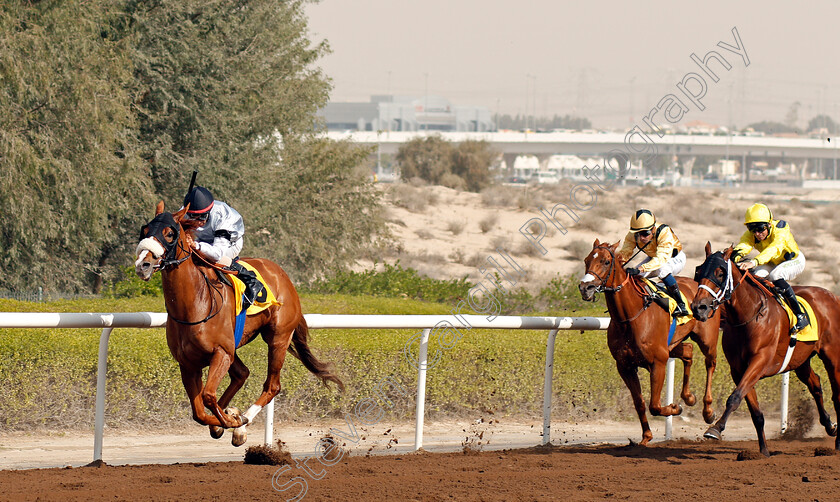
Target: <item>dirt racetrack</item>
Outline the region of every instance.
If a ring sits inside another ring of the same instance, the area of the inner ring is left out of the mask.
[[[0,471],[0,500],[292,500],[298,494],[306,500],[411,500],[434,501],[451,500],[486,501],[533,500],[652,500],[660,497],[699,500],[837,500],[840,489],[840,456],[833,455],[833,438],[770,441],[771,458],[757,458],[755,441],[720,442],[681,440],[660,442],[648,447],[626,445],[570,446],[464,453],[419,453],[371,456],[344,456],[334,466],[324,467],[316,461],[308,463],[315,475],[324,475],[320,480],[307,479],[307,491],[303,494],[303,484],[291,483],[294,475],[306,477],[301,470],[277,473],[279,467],[252,465],[236,462],[183,463],[171,465],[114,466]],[[271,486],[274,474],[277,487],[287,483],[288,490],[281,494]],[[738,460],[743,451],[756,458]]]

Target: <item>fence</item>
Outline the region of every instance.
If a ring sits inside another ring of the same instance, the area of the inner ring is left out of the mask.
[[[549,330],[546,353],[543,407],[543,444],[550,444],[550,421],[555,338],[559,330],[605,330],[609,324],[609,317],[537,317],[501,316],[488,320],[487,316],[473,315],[340,315],[306,314],[307,323],[311,329],[422,329],[418,358],[418,375],[416,407],[415,450],[422,448],[425,408],[425,386],[428,367],[427,354],[429,336],[435,327],[446,326],[464,329],[506,329]],[[121,327],[152,328],[165,326],[167,317],[165,313],[146,312],[130,313],[0,313],[0,328],[102,328],[98,353],[94,451],[94,461],[102,459],[108,345],[112,329]],[[781,431],[787,428],[787,400],[789,373],[784,373],[782,382],[781,411]],[[274,401],[266,407],[265,444],[273,444],[273,423]],[[674,359],[668,361],[665,399],[669,404],[673,399]],[[665,436],[669,440],[672,430],[671,417],[667,417]]]

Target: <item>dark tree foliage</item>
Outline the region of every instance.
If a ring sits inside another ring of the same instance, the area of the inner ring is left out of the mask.
[[[453,153],[452,172],[460,177],[465,181],[467,190],[477,192],[490,185],[492,180],[490,171],[490,167],[499,155],[486,140],[478,141],[468,140],[458,144]]]
[[[122,42],[102,38],[103,14],[116,4],[110,1],[88,2],[78,0],[59,3],[5,2],[0,9],[0,199],[4,221],[0,235],[0,289],[30,290],[40,286],[52,291],[98,291],[104,278],[113,277],[135,243],[143,207],[151,197],[148,173],[136,155],[135,125],[130,110],[131,65]]]
[[[808,123],[805,131],[818,131],[824,128],[830,134],[836,134],[840,130],[837,126],[837,123],[828,115],[821,114],[812,118]]]
[[[115,277],[130,264],[140,225],[151,217],[155,203],[162,198],[171,210],[179,208],[193,170],[199,170],[198,182],[238,209],[246,219],[245,254],[265,256],[293,268],[297,279],[307,279],[346,265],[384,229],[378,216],[379,202],[372,187],[356,168],[366,153],[352,146],[314,138],[315,112],[328,100],[329,82],[315,64],[328,50],[326,43],[309,41],[303,0],[181,0],[69,0],[62,2],[9,2],[0,7],[0,79],[0,156],[0,203],[6,212],[0,242],[0,288],[18,289],[42,286],[63,291],[98,291],[104,279]]]
[[[433,184],[440,184],[457,188],[465,188],[470,191],[479,191],[490,184],[492,180],[490,167],[499,155],[493,150],[489,142],[468,140],[454,145],[438,136],[428,136],[415,138],[401,145],[396,155],[396,160],[399,166],[401,178],[406,181],[419,178]],[[456,187],[451,184],[453,174],[461,187]]]
[[[764,133],[769,135],[776,134],[798,133],[802,132],[798,128],[774,121],[763,121],[750,124],[746,127],[751,128],[755,131]]]
[[[420,178],[432,184],[439,184],[443,175],[452,172],[452,157],[453,147],[448,141],[437,135],[423,137],[417,137],[401,145],[395,157],[400,169],[400,175],[403,180],[409,180],[413,178]]]

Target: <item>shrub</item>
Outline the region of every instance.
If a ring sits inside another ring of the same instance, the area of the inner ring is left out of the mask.
[[[495,213],[493,213],[483,219],[479,223],[479,227],[482,233],[486,233],[493,229],[498,223],[498,215]]]
[[[145,296],[159,297],[163,295],[162,286],[162,275],[158,273],[153,274],[149,281],[144,281],[137,276],[133,266],[128,266],[123,269],[124,279],[114,283],[109,291],[104,291],[104,296],[114,298],[133,298]]]
[[[437,280],[421,276],[416,270],[403,268],[399,262],[394,265],[384,264],[381,270],[372,269],[361,272],[340,272],[329,278],[317,281],[309,287],[307,291],[324,294],[337,293],[355,295],[367,295],[391,297],[406,297],[434,302],[450,302],[465,296],[472,285],[466,278],[445,280]]]

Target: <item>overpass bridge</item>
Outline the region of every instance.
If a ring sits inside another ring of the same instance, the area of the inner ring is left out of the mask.
[[[438,132],[430,131],[396,132],[381,131],[375,132],[355,131],[351,132],[330,132],[326,135],[332,139],[348,139],[362,145],[377,147],[380,154],[396,154],[401,144],[417,137],[439,135],[450,142],[457,143],[468,140],[486,140],[508,158],[518,155],[534,155],[538,157],[545,157],[556,154],[564,154],[599,157],[615,149],[626,151],[624,143],[626,133],[591,133],[573,132],[551,133],[517,132]],[[745,160],[749,158],[776,159],[791,161],[830,159],[825,165],[835,165],[838,157],[838,138],[786,138],[781,137],[688,135],[670,134],[660,138],[652,133],[649,138],[657,144],[657,155],[682,156],[714,156]]]
[[[457,143],[468,140],[486,140],[504,154],[529,155],[544,155],[565,154],[594,156],[604,154],[614,149],[624,150],[625,133],[589,133],[571,132],[555,133],[511,132],[449,132],[417,131],[413,132],[358,131],[354,132],[328,132],[327,136],[333,139],[349,139],[359,144],[378,147],[382,154],[395,154],[401,144],[417,137],[437,135],[451,142]],[[822,159],[833,159],[838,157],[837,141],[820,138],[789,138],[783,137],[686,135],[670,134],[660,138],[654,134],[649,137],[657,144],[659,154],[726,156],[727,152],[733,158],[748,156],[773,158]]]

